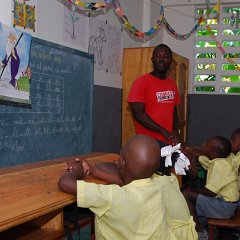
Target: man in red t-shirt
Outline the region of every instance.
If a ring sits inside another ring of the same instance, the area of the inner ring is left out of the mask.
[[[161,44],[153,50],[152,61],[154,70],[153,71],[138,78],[133,82],[129,95],[127,100],[130,104],[134,120],[136,134],[144,134],[155,138],[159,143],[161,147],[168,144],[175,144],[179,142],[178,125],[178,121],[176,105],[180,104],[180,99],[176,83],[173,79],[167,76],[167,72],[172,62],[172,51],[167,45]]]

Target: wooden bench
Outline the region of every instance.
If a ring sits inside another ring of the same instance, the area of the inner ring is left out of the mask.
[[[234,216],[232,218],[228,219],[208,219],[209,233],[209,240],[214,240],[214,227],[229,228],[240,228],[240,209],[237,209]]]

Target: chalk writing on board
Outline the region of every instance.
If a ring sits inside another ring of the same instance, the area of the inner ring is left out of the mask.
[[[12,104],[7,102],[0,105],[0,167],[15,165],[73,155],[87,153],[91,152],[92,134],[92,102],[93,80],[93,56],[82,52],[38,39],[33,39],[30,56],[30,66],[32,74],[30,85],[30,91],[31,105],[24,105]]]
[[[64,116],[66,117],[60,116],[56,117],[55,119],[51,117],[42,117],[39,119],[32,119],[26,120],[21,117],[17,120],[14,121],[11,125],[3,120],[0,120],[0,126],[2,127],[6,126],[11,127],[12,131],[5,132],[3,127],[1,130],[0,133],[0,150],[4,148],[11,149],[12,151],[19,152],[25,151],[24,143],[16,140],[20,138],[30,137],[35,140],[39,135],[49,135],[57,133],[65,133],[81,131],[82,129],[82,125],[81,123],[83,117],[75,115],[72,116]]]

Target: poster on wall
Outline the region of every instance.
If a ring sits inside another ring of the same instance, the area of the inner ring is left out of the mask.
[[[88,48],[89,20],[89,18],[77,12],[76,8],[74,4],[72,4],[70,8],[65,7],[64,10],[64,21],[63,40],[68,43],[78,45],[80,49],[81,50],[86,52]]]
[[[16,29],[0,23],[0,100],[4,100],[16,102],[26,103],[30,103],[30,70],[28,66],[29,62],[29,58],[31,39],[31,35],[22,32]]]
[[[34,34],[36,31],[36,0],[30,0],[26,1],[22,0],[14,0],[13,3],[13,26],[19,30],[24,29],[24,32],[30,33],[32,35],[36,35]]]
[[[118,73],[120,74],[122,70],[122,33],[121,29],[110,25],[105,22],[92,18],[90,20],[89,41],[88,52],[94,55],[94,68],[98,70],[102,70],[107,72]]]

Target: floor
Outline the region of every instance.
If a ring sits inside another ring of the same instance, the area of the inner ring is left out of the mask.
[[[72,235],[72,237],[66,237],[65,240],[89,240],[90,238],[90,226],[91,225],[87,226],[81,229],[80,234],[80,238],[77,232],[74,232]]]
[[[87,226],[81,229],[80,234],[80,239],[77,232],[75,232],[71,235],[73,236],[68,238],[66,236],[65,240],[90,240],[90,226],[91,225]],[[240,235],[232,236],[230,237],[227,233],[227,232],[224,233],[225,237],[220,237],[222,238],[216,237],[215,236],[214,240],[240,240]],[[228,233],[232,233],[235,232],[233,229],[228,231],[230,232]],[[236,233],[239,233],[237,230]],[[216,234],[217,236],[217,231]]]
[[[223,228],[219,231],[221,231],[219,236],[222,236],[220,237],[215,237],[214,240],[240,240],[239,230],[237,229],[233,229]],[[215,232],[216,236],[218,234],[217,229]]]

